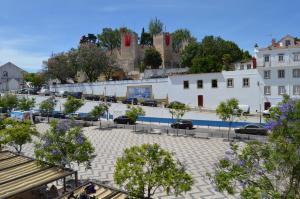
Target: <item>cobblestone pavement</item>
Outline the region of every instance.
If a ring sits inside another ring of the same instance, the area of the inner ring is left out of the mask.
[[[182,162],[186,164],[188,170],[192,175],[195,181],[195,183],[191,191],[178,197],[172,196],[168,196],[163,192],[158,192],[155,197],[160,199],[173,198],[193,198],[198,199],[219,198],[233,198],[215,191],[214,187],[210,184],[209,179],[205,176],[206,172],[211,171],[213,164],[217,162],[218,158],[222,157],[228,148],[228,143],[216,138],[212,139],[203,139],[187,137],[175,137],[166,135],[136,134],[130,130],[126,129],[99,130],[96,126],[84,128],[84,132],[95,147],[97,156],[92,163],[92,170],[87,170],[83,167],[79,167],[75,166],[74,169],[78,170],[79,178],[82,179],[96,179],[102,181],[106,181],[113,186],[113,181],[114,165],[116,161],[116,158],[121,156],[125,148],[135,145],[140,145],[144,143],[158,143],[162,147],[174,153],[175,156]],[[32,144],[27,144],[24,148],[25,155],[33,156],[33,148]],[[48,124],[37,124],[37,128],[40,132],[44,132],[48,127]]]

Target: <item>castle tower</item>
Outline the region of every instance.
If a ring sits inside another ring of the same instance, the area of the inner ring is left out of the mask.
[[[169,33],[160,33],[160,34],[153,36],[153,44],[155,48],[158,52],[160,52],[162,59],[162,67],[164,68],[168,68],[172,67],[172,44],[171,37]]]
[[[121,52],[120,63],[119,63],[126,74],[127,73],[136,70],[138,67],[138,36],[136,33],[132,32],[122,31],[121,29]]]

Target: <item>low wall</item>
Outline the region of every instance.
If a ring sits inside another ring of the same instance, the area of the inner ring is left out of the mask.
[[[67,84],[62,84],[54,85],[50,86],[50,90],[56,92],[62,91],[75,92],[81,92],[84,94],[107,95],[112,95],[118,97],[123,97],[127,96],[127,91],[128,87],[139,87],[152,86],[152,92],[153,98],[158,99],[165,99],[167,96],[168,82],[168,78],[161,78],[159,79],[153,79],[133,80],[113,81],[109,81],[90,83]]]

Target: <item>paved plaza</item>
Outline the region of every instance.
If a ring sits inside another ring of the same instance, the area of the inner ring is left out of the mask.
[[[107,183],[115,186],[113,183],[114,166],[117,158],[121,156],[125,148],[135,145],[140,145],[144,143],[158,143],[162,147],[174,153],[177,158],[186,165],[188,170],[192,175],[195,181],[195,183],[191,191],[181,196],[168,196],[162,192],[158,192],[155,197],[160,199],[173,198],[233,198],[215,191],[214,187],[210,183],[209,179],[205,176],[206,172],[211,171],[213,165],[217,162],[218,158],[222,157],[227,149],[229,144],[221,139],[214,138],[212,139],[203,139],[188,137],[179,137],[164,135],[142,134],[137,134],[128,129],[117,129],[99,130],[96,126],[84,128],[84,132],[95,147],[97,156],[92,163],[92,170],[85,170],[85,168],[75,166],[74,169],[78,170],[80,180],[89,178],[107,182]],[[25,154],[32,156],[33,154],[33,144],[27,144],[24,149]],[[49,128],[47,124],[42,123],[37,125],[38,130],[42,132]]]

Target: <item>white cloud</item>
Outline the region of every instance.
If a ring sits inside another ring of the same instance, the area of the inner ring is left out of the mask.
[[[17,66],[26,70],[32,71],[36,71],[41,69],[42,61],[47,60],[47,56],[41,53],[39,53],[33,52],[29,50],[24,50],[27,49],[31,49],[29,48],[38,44],[42,38],[38,37],[31,36],[31,37],[23,35],[18,35],[11,39],[7,39],[7,35],[2,35],[0,31],[0,65],[4,64],[8,62],[11,62],[17,65]]]

